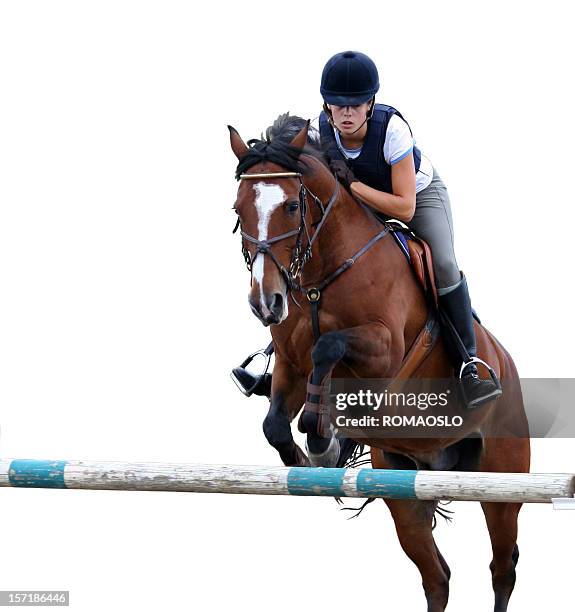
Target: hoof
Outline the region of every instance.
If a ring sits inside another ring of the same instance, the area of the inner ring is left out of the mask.
[[[306,439],[305,447],[310,463],[312,467],[335,467],[339,458],[340,448],[339,440],[334,435],[331,439],[328,447],[322,454],[315,454],[310,452]]]

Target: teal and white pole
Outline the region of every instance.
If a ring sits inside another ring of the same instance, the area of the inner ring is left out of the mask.
[[[555,507],[573,507],[575,491],[575,475],[566,473],[511,473],[329,468],[283,467],[160,463],[132,463],[101,461],[10,459],[0,459],[0,487],[192,492],[203,493],[350,497],[376,497],[394,499],[446,500],[536,503],[554,503]]]

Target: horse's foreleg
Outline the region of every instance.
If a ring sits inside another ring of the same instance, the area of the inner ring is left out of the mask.
[[[326,393],[330,375],[337,364],[342,362],[353,371],[361,371],[366,377],[381,376],[389,369],[391,358],[391,336],[389,330],[382,324],[369,323],[361,326],[324,333],[317,341],[312,351],[313,368],[308,393],[308,401],[301,417],[299,425],[301,431],[307,434],[307,448],[312,464],[328,467],[336,464],[339,454],[339,444],[328,425],[329,415],[325,406],[320,406],[321,399],[320,388]]]
[[[276,359],[272,381],[272,390],[270,407],[263,423],[263,431],[268,441],[279,453],[285,466],[309,466],[309,461],[306,455],[295,442],[292,435],[290,423],[299,411],[305,400],[305,379],[296,373],[280,359]]]

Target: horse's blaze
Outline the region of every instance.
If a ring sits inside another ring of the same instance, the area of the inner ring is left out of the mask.
[[[274,211],[286,201],[286,195],[283,189],[276,184],[262,182],[255,183],[253,187],[256,193],[255,205],[258,217],[257,232],[257,239],[261,241],[268,239],[270,219]],[[265,292],[276,293],[283,287],[283,283],[278,284],[279,274],[277,279],[267,283],[268,287],[264,286],[264,277],[266,258],[261,254],[255,258],[252,270],[252,277],[254,282],[251,290],[252,302],[259,301],[261,315],[265,317],[271,314],[265,300]],[[287,302],[284,288],[281,292],[284,298],[283,303],[282,321],[287,317]],[[273,270],[277,268],[272,265]]]

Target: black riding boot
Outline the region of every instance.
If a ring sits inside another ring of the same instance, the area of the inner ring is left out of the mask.
[[[494,378],[484,379],[479,377],[477,367],[473,361],[469,362],[469,358],[477,358],[476,347],[476,342],[471,305],[466,279],[462,273],[462,279],[455,289],[444,295],[439,295],[439,304],[441,309],[453,326],[454,331],[448,323],[444,321],[447,334],[447,343],[456,359],[458,375],[463,362],[468,363],[461,374],[461,384],[466,403],[466,409],[472,409],[496,398],[502,393],[501,387],[495,373],[491,371]],[[461,342],[460,344],[453,331],[457,333]]]
[[[231,374],[232,378],[238,387],[246,396],[255,395],[271,397],[271,380],[272,376],[269,372],[262,375],[256,375],[240,366],[233,369]]]
[[[232,370],[231,375],[232,379],[244,395],[248,396],[255,395],[271,397],[271,383],[272,375],[268,372],[271,356],[274,350],[272,342],[266,348],[255,352],[250,355],[237,367]],[[262,356],[265,360],[265,368],[262,374],[254,374],[245,368],[258,356]]]

